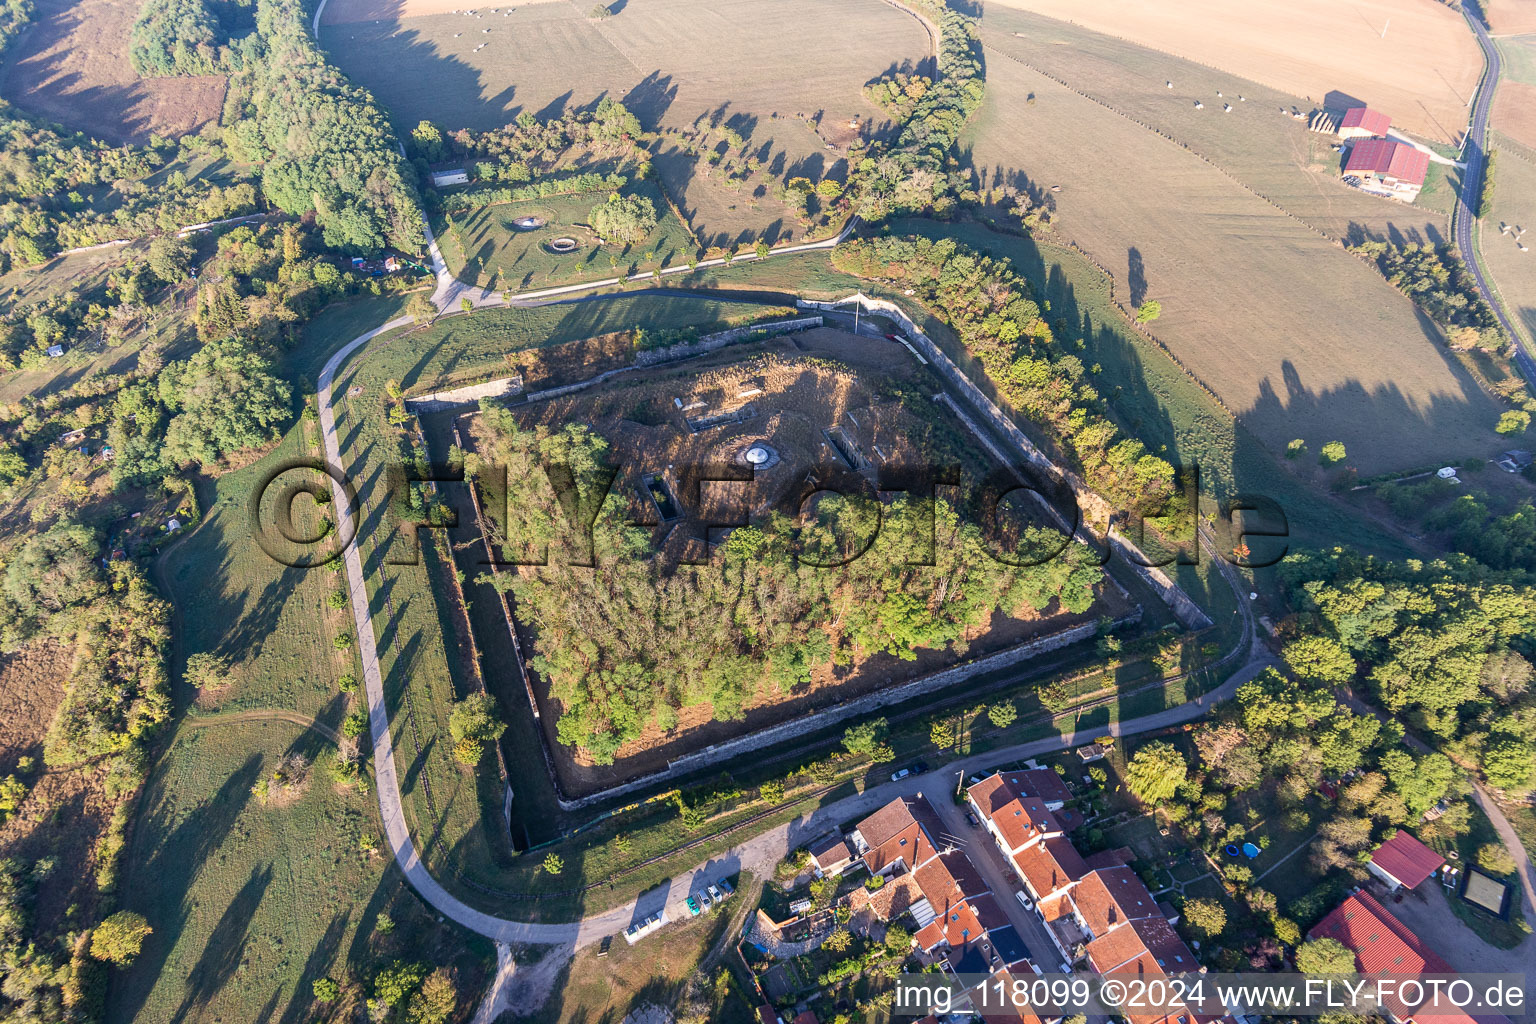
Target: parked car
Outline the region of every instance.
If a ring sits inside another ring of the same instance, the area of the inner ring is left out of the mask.
[[[735,891],[733,886],[726,879],[722,878],[718,883],[719,889],[727,896],[732,895]]]
[[[609,954],[614,937],[610,934],[603,937],[600,944],[599,950],[597,954],[598,957],[605,957]]]
[[[929,770],[929,766],[923,761],[919,761],[914,763],[911,767],[912,774],[923,774]]]
[[[891,779],[892,782],[899,782],[912,774],[910,768],[903,768],[892,774]]]
[[[1030,910],[1034,910],[1034,902],[1026,892],[1021,890],[1016,893],[1016,898],[1025,909]]]
[[[700,915],[701,909],[694,897],[690,895],[684,900],[691,916],[696,916]]]
[[[883,336],[888,340],[899,342],[904,340],[900,335],[893,333],[887,333]]]
[[[967,811],[967,819],[972,828],[979,828],[981,824],[974,811]]]
[[[711,907],[713,901],[707,891],[701,891],[696,895],[703,908],[707,910]]]
[[[717,903],[723,903],[724,897],[720,891],[714,884],[707,887],[707,894]]]

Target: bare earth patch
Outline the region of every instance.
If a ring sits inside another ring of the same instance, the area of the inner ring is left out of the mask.
[[[226,83],[222,76],[140,79],[129,61],[129,34],[140,5],[133,0],[40,0],[33,26],[22,36],[4,70],[0,94],[24,110],[113,142],[144,142],[152,133],[174,138],[194,132],[219,117]]]
[[[1445,143],[1457,142],[1466,124],[1465,104],[1483,67],[1478,45],[1458,10],[1430,0],[1371,0],[1345,5],[1319,0],[999,0],[1005,6],[1024,8],[1182,56],[1330,106],[1361,102],[1387,112],[1400,128]]]
[[[73,661],[73,652],[63,643],[44,641],[30,644],[15,653],[0,656],[0,774],[13,771],[18,757],[29,756],[40,759],[41,742],[57,707],[62,699],[65,679]]]

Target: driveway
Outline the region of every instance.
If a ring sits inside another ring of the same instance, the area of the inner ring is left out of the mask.
[[[1501,950],[1489,945],[1455,915],[1437,879],[1430,879],[1397,903],[1387,896],[1377,897],[1383,906],[1416,934],[1459,972],[1493,972],[1527,973],[1527,992],[1536,977],[1532,962],[1533,939],[1528,936],[1520,946],[1510,950]]]

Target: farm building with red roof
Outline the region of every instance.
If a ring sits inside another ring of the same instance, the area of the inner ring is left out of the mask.
[[[1407,832],[1400,830],[1386,841],[1372,854],[1368,867],[1371,873],[1382,879],[1394,891],[1402,886],[1412,890],[1427,879],[1445,863],[1444,858]]]
[[[1344,169],[1345,180],[1367,191],[1411,202],[1416,198],[1426,179],[1429,160],[1428,154],[1410,145],[1387,139],[1367,138],[1356,143],[1350,150]]]
[[[1376,137],[1386,137],[1390,128],[1390,119],[1387,114],[1364,107],[1356,107],[1346,111],[1340,123],[1338,134],[1342,139],[1350,139]]]
[[[1398,976],[1445,975],[1457,973],[1451,966],[1423,944],[1418,937],[1367,893],[1360,891],[1353,894],[1309,932],[1310,939],[1332,938],[1354,952],[1358,972]],[[1411,1006],[1390,997],[1385,1005],[1395,1023],[1405,1024],[1421,1013],[1426,1024],[1509,1024],[1508,1018],[1495,1013],[1480,1013],[1474,1017],[1449,1005],[1437,1005],[1431,1000]]]

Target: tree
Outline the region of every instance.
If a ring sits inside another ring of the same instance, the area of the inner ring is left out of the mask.
[[[544,872],[552,876],[559,876],[563,871],[563,858],[558,854],[551,852],[546,857],[542,863],[541,867]]]
[[[785,791],[785,786],[783,782],[778,780],[770,780],[759,786],[759,795],[761,799],[770,804],[776,804],[784,799]]]
[[[1227,914],[1223,905],[1217,900],[1208,898],[1194,898],[1185,902],[1182,913],[1185,920],[1203,939],[1214,938],[1223,932],[1227,923]]]
[[[427,965],[419,963],[398,961],[384,968],[375,979],[374,986],[375,998],[386,1006],[395,1007],[402,1004],[428,973]]]
[[[273,373],[271,363],[239,339],[230,338],[208,343],[184,364],[173,364],[161,372],[157,384],[160,402],[175,413],[167,428],[164,441],[165,455],[173,466],[194,462],[206,467],[214,464],[225,453],[262,446],[276,440],[280,428],[290,419],[291,388]]]
[[[1126,781],[1129,789],[1145,803],[1158,804],[1172,797],[1187,776],[1187,764],[1182,754],[1170,744],[1162,741],[1154,741],[1143,745],[1132,758],[1128,766]]]
[[[340,995],[340,987],[337,982],[327,976],[314,980],[312,987],[313,994],[316,1000],[326,1003],[334,1001]]]
[[[1137,323],[1145,324],[1157,319],[1161,313],[1161,304],[1154,300],[1145,300],[1138,309],[1135,318]]]
[[[1347,451],[1345,445],[1339,441],[1330,441],[1323,445],[1320,452],[1320,462],[1325,466],[1330,466],[1342,463],[1347,457]]]
[[[1511,791],[1519,791],[1528,787],[1536,776],[1536,750],[1530,742],[1507,738],[1490,743],[1484,752],[1482,760],[1483,771],[1490,784],[1500,789]]]
[[[1341,643],[1328,636],[1312,635],[1291,642],[1284,649],[1282,655],[1291,671],[1302,679],[1318,682],[1331,686],[1343,685],[1353,679],[1356,669],[1355,661]]]
[[[431,322],[438,314],[437,308],[426,292],[417,292],[407,301],[406,313],[414,318],[418,323],[425,324]]]
[[[600,3],[595,5],[589,10],[588,17],[594,20],[600,20],[608,18],[612,15],[612,10],[608,5]]]
[[[758,240],[755,249],[755,255],[760,259],[767,258],[770,254],[771,250],[766,240]]]
[[[641,242],[656,228],[657,218],[654,206],[649,198],[638,195],[625,196],[618,193],[612,193],[605,204],[592,208],[589,218],[593,229],[602,240],[636,244]]]
[[[450,733],[455,741],[469,739],[483,743],[495,742],[506,729],[505,723],[500,719],[495,699],[486,693],[475,693],[454,704],[449,719]]]
[[[1531,414],[1524,410],[1509,410],[1502,413],[1495,428],[1497,433],[1504,435],[1513,435],[1526,433],[1531,424]]]
[[[472,312],[474,307],[472,299],[467,296],[460,299],[460,307],[463,312],[467,313]]]
[[[930,728],[930,742],[939,749],[944,749],[954,744],[956,739],[952,722],[947,718],[940,718],[933,721]]]
[[[407,1008],[406,1018],[409,1024],[446,1024],[457,1007],[456,991],[449,970],[440,966],[424,979],[419,991],[412,996]]]
[[[474,766],[478,764],[484,755],[484,744],[474,739],[466,737],[455,742],[453,749],[454,757],[458,762],[467,766]]]
[[[848,752],[857,755],[865,755],[877,763],[891,760],[894,756],[894,752],[887,741],[889,730],[887,719],[882,717],[853,725],[845,731],[842,742]]]
[[[180,239],[168,235],[158,237],[151,242],[147,254],[147,262],[150,272],[162,282],[167,284],[180,283],[188,276],[195,251],[191,245]]]
[[[1010,701],[994,705],[988,709],[988,718],[995,727],[1002,729],[1009,727],[1017,720],[1018,714],[1016,704]]]
[[[99,960],[109,961],[120,966],[126,966],[134,960],[141,950],[144,941],[153,931],[145,918],[136,912],[123,910],[110,915],[93,930],[91,944],[91,955]]]
[[[844,929],[837,929],[823,941],[823,948],[835,953],[845,952],[851,944],[851,937],[848,931]]]
[[[209,652],[197,652],[188,657],[184,673],[184,677],[187,683],[199,689],[215,689],[227,683],[228,661]]]
[[[444,142],[441,130],[428,120],[422,120],[411,132],[412,145],[417,154],[430,163],[444,159]]]
[[[891,925],[886,932],[884,943],[888,951],[894,954],[902,954],[908,952],[912,945],[912,937],[906,929],[898,925]]]
[[[1355,972],[1355,953],[1333,938],[1321,938],[1304,942],[1296,951],[1296,966],[1298,971],[1308,974],[1351,974]]]

